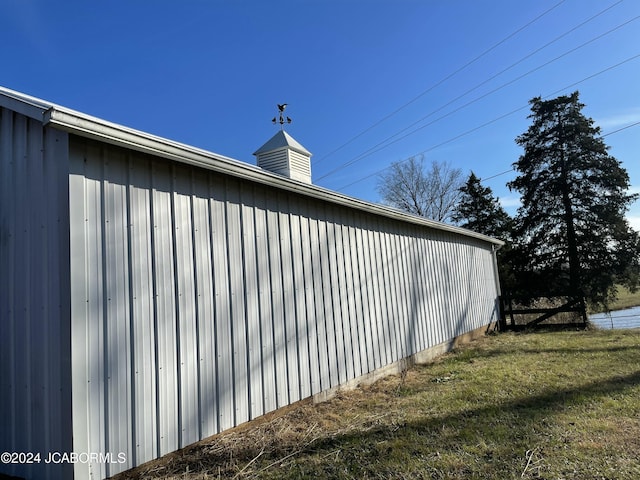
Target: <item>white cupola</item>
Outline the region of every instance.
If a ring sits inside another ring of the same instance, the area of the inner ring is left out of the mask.
[[[279,123],[275,118],[271,121],[275,124],[280,123],[281,129],[268,141],[253,154],[257,157],[257,166],[266,170],[299,181],[310,184],[311,182],[311,170],[310,161],[312,154],[288,134],[284,130],[284,124],[291,123],[291,119],[283,114],[287,104],[278,104],[279,114]]]

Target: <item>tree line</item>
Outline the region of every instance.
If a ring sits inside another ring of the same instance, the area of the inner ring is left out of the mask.
[[[610,155],[599,128],[581,111],[584,107],[577,92],[545,101],[539,97],[531,99],[531,126],[515,140],[523,149],[523,153],[513,165],[518,176],[507,184],[509,189],[519,193],[521,204],[513,218],[507,213],[489,188],[472,172],[465,181],[461,170],[444,163],[432,162],[425,167],[424,157],[415,157],[403,162],[395,162],[378,180],[378,191],[385,203],[413,214],[453,224],[505,241],[505,246],[497,253],[502,288],[515,295],[532,297],[553,296],[582,297],[593,305],[606,305],[615,298],[618,285],[624,285],[633,291],[638,288],[640,277],[640,237],[627,222],[624,214],[639,195],[629,193],[630,182],[628,173],[617,159]]]

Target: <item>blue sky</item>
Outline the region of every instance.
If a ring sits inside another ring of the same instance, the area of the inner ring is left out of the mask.
[[[288,103],[287,113],[294,121],[286,130],[314,154],[312,166],[313,183],[359,198],[377,202],[376,175],[390,163],[423,153],[427,160],[447,161],[467,174],[473,170],[513,214],[519,197],[504,186],[516,174],[508,170],[522,152],[513,140],[530,126],[528,102],[533,96],[552,97],[580,90],[585,113],[600,126],[612,153],[629,172],[633,190],[640,193],[640,124],[615,132],[640,121],[640,3],[636,0],[293,0],[282,1],[242,0],[113,0],[106,2],[31,0],[0,0],[0,51],[2,62],[0,85],[108,120],[254,164],[252,153],[278,130],[270,122],[277,112],[276,103]],[[632,224],[640,230],[640,201],[628,212]]]

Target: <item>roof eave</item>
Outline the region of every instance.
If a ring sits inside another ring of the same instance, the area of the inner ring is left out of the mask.
[[[1,87],[0,88],[0,93],[2,96],[1,106],[30,118],[40,121],[42,121],[44,113],[53,105],[43,102],[39,99],[25,95],[15,91]]]
[[[502,241],[472,231],[402,212],[386,206],[371,203],[341,194],[318,186],[297,181],[274,174],[249,164],[183,144],[115,124],[70,110],[52,106],[44,114],[44,124],[54,126],[67,132],[169,159],[231,175],[259,183],[277,187],[289,191],[391,218],[436,229],[460,234],[497,245],[504,245]]]

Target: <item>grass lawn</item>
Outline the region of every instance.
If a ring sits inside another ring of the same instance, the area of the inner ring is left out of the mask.
[[[277,479],[322,478],[357,479],[640,479],[640,331],[591,331],[490,335],[426,365],[413,367],[401,375],[388,377],[368,387],[342,394],[323,404],[302,403],[238,429],[216,436],[118,477],[137,479],[207,479],[254,478]]]
[[[610,310],[618,310],[633,307],[640,305],[640,289],[632,294],[626,287],[618,286],[618,292],[617,299],[610,306]]]

